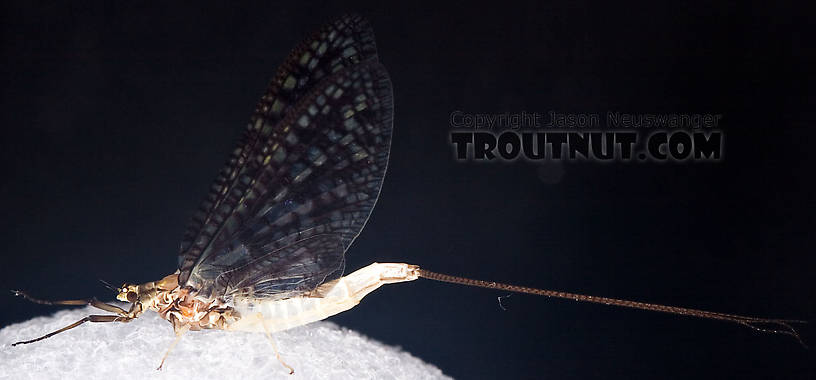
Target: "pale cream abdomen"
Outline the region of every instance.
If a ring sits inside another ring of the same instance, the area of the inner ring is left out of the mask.
[[[418,276],[418,266],[399,263],[374,263],[337,280],[323,285],[316,290],[313,297],[304,296],[274,301],[235,299],[233,307],[242,316],[239,320],[227,326],[226,330],[264,332],[264,326],[271,332],[280,331],[314,322],[353,308],[369,293],[385,284],[416,280]]]

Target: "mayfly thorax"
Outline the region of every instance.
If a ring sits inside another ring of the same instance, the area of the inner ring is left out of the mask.
[[[323,27],[297,46],[280,66],[254,112],[243,137],[188,226],[181,245],[178,270],[160,280],[139,285],[125,284],[116,289],[118,300],[132,304],[127,310],[92,299],[84,300],[50,301],[36,299],[21,291],[13,292],[33,302],[55,305],[89,305],[114,314],[89,316],[45,336],[13,344],[34,343],[88,322],[128,322],[151,310],[170,322],[177,335],[174,346],[185,332],[205,329],[274,332],[321,320],[356,306],[364,296],[385,284],[409,281],[422,277],[444,282],[729,321],[762,331],[798,336],[787,320],[758,318],[516,286],[463,278],[426,271],[415,265],[396,263],[375,263],[344,276],[344,253],[362,230],[378,198],[388,162],[392,132],[393,104],[391,81],[385,69],[379,62],[373,33],[367,21],[356,15],[345,15]]]

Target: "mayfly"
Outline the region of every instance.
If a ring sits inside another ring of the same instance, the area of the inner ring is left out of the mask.
[[[68,326],[35,339],[14,343],[14,345],[33,343],[74,328],[86,322],[130,322],[149,309],[171,323],[177,337],[162,359],[161,364],[185,332],[192,330],[217,329],[271,333],[318,321],[355,307],[370,292],[385,284],[416,280],[420,277],[444,282],[735,322],[759,331],[786,334],[801,341],[790,320],[758,318],[503,284],[438,274],[415,265],[400,263],[375,263],[344,276],[344,253],[362,230],[378,198],[388,163],[392,133],[393,106],[392,87],[389,76],[378,58],[373,32],[366,20],[356,15],[346,15],[324,26],[296,47],[281,65],[254,111],[243,137],[188,226],[180,248],[178,270],[160,280],[141,284],[124,284],[117,289],[117,300],[131,303],[128,310],[93,299],[85,300],[48,301],[34,298],[21,291],[13,292],[33,302],[52,305],[90,305],[113,314],[88,316]]]

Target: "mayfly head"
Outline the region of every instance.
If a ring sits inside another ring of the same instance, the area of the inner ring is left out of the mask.
[[[125,283],[118,288],[117,300],[125,302],[133,303],[137,301],[139,297],[138,290],[138,286],[133,284],[129,284]]]

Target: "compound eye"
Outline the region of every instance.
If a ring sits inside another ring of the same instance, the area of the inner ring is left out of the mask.
[[[136,293],[131,291],[127,293],[127,301],[133,303],[137,301],[138,297]]]

